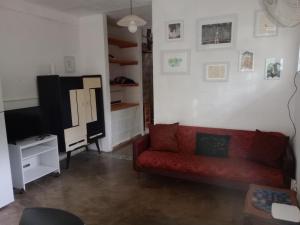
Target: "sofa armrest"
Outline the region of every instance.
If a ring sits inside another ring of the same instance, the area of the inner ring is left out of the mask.
[[[135,170],[138,170],[137,164],[136,164],[138,156],[148,148],[149,148],[150,144],[150,136],[151,135],[147,134],[146,135],[138,137],[138,138],[134,140],[133,145],[133,166]]]
[[[290,186],[291,179],[295,179],[295,175],[296,163],[294,152],[292,147],[289,145],[287,148],[286,152],[283,159],[283,163],[284,181],[285,183],[289,188]]]

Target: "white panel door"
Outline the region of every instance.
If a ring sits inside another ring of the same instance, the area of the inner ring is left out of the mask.
[[[1,79],[0,82],[0,113],[4,111],[3,99],[2,94],[2,88]]]
[[[14,201],[12,182],[10,165],[8,149],[6,132],[4,116],[4,113],[0,113],[0,208]]]

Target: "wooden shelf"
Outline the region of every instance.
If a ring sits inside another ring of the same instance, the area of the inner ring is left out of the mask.
[[[24,179],[25,183],[28,183],[40,178],[53,172],[57,171],[57,169],[58,168],[49,166],[43,165],[38,165],[33,168],[29,169],[25,171],[24,172]]]
[[[40,144],[42,145],[39,145],[29,148],[23,150],[22,155],[22,160],[23,160],[36,157],[38,155],[43,154],[47,152],[51,151],[56,148],[58,148],[54,146],[50,146],[45,144]]]
[[[118,64],[122,66],[133,65],[137,65],[138,63],[137,61],[133,60],[123,60],[113,59],[109,59],[109,62],[113,64]]]
[[[137,43],[126,41],[114,38],[109,37],[108,40],[108,42],[110,45],[114,45],[119,47],[120,48],[130,48],[139,46],[137,44]]]
[[[118,87],[137,87],[140,85],[138,84],[112,84],[109,86]]]
[[[117,104],[112,104],[111,107],[111,111],[117,111],[129,108],[135,107],[139,105],[138,103],[115,103]]]

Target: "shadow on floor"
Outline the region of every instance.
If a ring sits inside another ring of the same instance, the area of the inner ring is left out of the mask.
[[[75,214],[82,218],[87,225],[187,225],[233,225],[242,224],[242,212],[245,193],[227,189],[157,176],[149,175],[138,176],[132,169],[132,162],[121,157],[104,154],[99,155],[93,151],[80,153],[72,158],[70,169],[62,171],[61,177],[48,176],[28,185],[26,194],[16,195],[16,201],[0,211],[0,225],[17,225],[23,209],[27,207],[47,207],[63,209]],[[128,155],[128,148],[126,153],[119,154]]]

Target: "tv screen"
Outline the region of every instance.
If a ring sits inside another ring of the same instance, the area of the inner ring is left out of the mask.
[[[42,113],[40,107],[31,107],[29,108],[25,108],[5,111],[5,118],[7,133],[8,142],[11,143],[15,143],[16,141],[24,139],[29,137],[42,135],[46,133],[46,125],[43,119]]]

